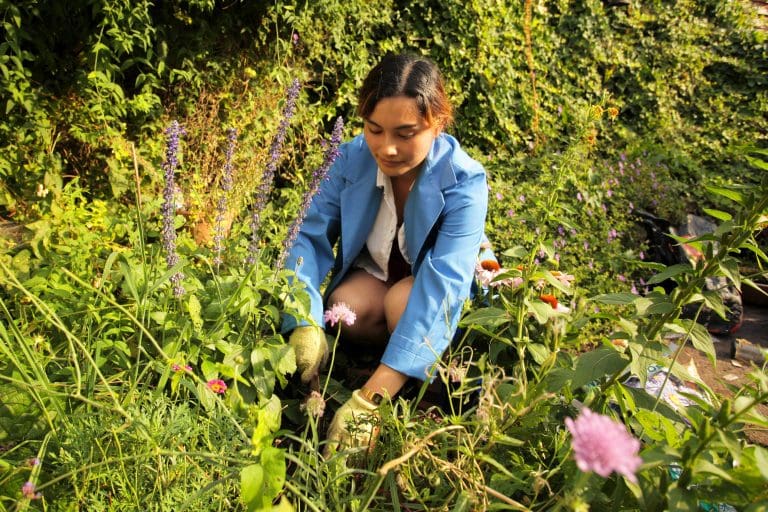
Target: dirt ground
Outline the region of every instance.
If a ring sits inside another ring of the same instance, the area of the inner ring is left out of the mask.
[[[740,327],[733,334],[713,336],[717,357],[717,365],[713,367],[706,355],[690,346],[685,347],[680,362],[687,366],[692,358],[702,379],[716,394],[725,397],[732,396],[727,384],[738,386],[751,382],[746,376],[756,368],[762,368],[753,362],[745,359],[739,360],[734,357],[734,347],[738,340],[746,340],[754,345],[758,345],[764,348],[768,348],[768,305],[760,304],[755,304],[745,300],[743,321]],[[747,438],[754,443],[768,446],[768,430],[751,428],[746,431]],[[757,407],[763,415],[768,416],[768,405],[764,404]]]

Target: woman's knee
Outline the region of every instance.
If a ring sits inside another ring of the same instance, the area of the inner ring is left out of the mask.
[[[386,317],[387,327],[390,332],[394,331],[406,307],[413,284],[414,278],[410,276],[399,281],[391,287],[384,298],[384,313]]]
[[[364,272],[356,272],[342,282],[328,297],[327,302],[329,306],[339,303],[344,303],[357,315],[359,325],[380,323],[384,321],[384,299],[387,292],[386,286],[380,281]]]

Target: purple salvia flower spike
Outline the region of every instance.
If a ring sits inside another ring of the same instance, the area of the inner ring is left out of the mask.
[[[171,268],[178,264],[180,259],[176,250],[176,235],[174,223],[176,208],[175,196],[177,188],[175,182],[175,170],[178,165],[179,138],[186,133],[175,119],[166,130],[166,148],[165,159],[162,166],[164,173],[165,184],[162,211],[163,220],[162,241],[165,251],[167,268]],[[184,278],[184,273],[178,272],[170,278],[173,284],[174,296],[181,297],[185,291],[181,283]]]
[[[283,144],[285,140],[287,129],[294,114],[296,103],[300,89],[299,79],[294,79],[286,94],[286,103],[282,112],[282,119],[274,136],[270,148],[268,162],[257,190],[251,216],[251,237],[246,262],[249,266],[255,264],[259,243],[259,230],[261,222],[261,213],[267,203],[272,187]]]
[[[320,188],[322,182],[326,177],[330,168],[340,153],[339,148],[341,141],[344,124],[342,117],[338,117],[335,123],[330,142],[325,152],[322,164],[314,171],[308,188],[303,197],[297,217],[293,222],[283,243],[283,250],[278,260],[277,269],[281,269],[298,235],[301,226],[314,196]]]
[[[217,212],[214,239],[214,248],[216,255],[214,259],[214,263],[218,268],[223,261],[221,256],[223,248],[224,232],[224,223],[227,213],[228,194],[232,190],[233,184],[233,158],[236,146],[237,136],[237,131],[234,127],[227,130],[227,147],[221,181],[220,185],[221,193],[217,203]]]

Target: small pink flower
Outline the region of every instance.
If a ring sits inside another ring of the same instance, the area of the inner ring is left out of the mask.
[[[572,445],[577,465],[582,472],[592,471],[605,478],[615,471],[634,483],[637,483],[636,472],[642,463],[642,459],[637,455],[640,448],[640,442],[629,433],[624,425],[615,421],[609,417],[595,413],[585,407],[576,420],[565,418],[565,425],[573,436]]]
[[[324,316],[324,321],[334,327],[338,322],[343,322],[349,326],[353,325],[356,320],[356,314],[351,310],[347,304],[343,303],[335,303],[330,309],[325,311]]]
[[[223,380],[219,379],[212,379],[207,382],[207,386],[213,393],[220,394],[224,394],[227,389],[227,385]]]
[[[30,481],[26,481],[28,482],[24,483],[21,490],[24,497],[31,500],[40,499],[42,495],[36,491],[36,487],[34,483]]]
[[[305,402],[301,405],[301,409],[306,411],[308,415],[318,418],[323,416],[325,409],[326,403],[321,394],[317,391],[313,390],[310,394]]]

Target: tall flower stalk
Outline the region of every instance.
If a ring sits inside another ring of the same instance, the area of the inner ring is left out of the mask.
[[[301,226],[311,203],[312,199],[319,189],[322,182],[326,177],[331,166],[339,155],[339,145],[341,141],[344,124],[342,117],[338,117],[335,123],[330,142],[327,147],[322,164],[314,171],[309,186],[302,199],[298,214],[289,229],[286,237],[283,242],[283,249],[277,263],[277,269],[282,268],[285,261],[297,237]]]
[[[175,182],[175,172],[178,162],[179,138],[186,133],[184,129],[174,120],[166,130],[166,146],[165,159],[162,165],[165,183],[162,210],[163,222],[162,241],[166,256],[167,269],[171,269],[179,263],[180,259],[176,249],[176,235],[174,222],[176,209],[175,195],[177,188]],[[181,297],[185,292],[182,282],[185,275],[181,272],[177,272],[170,278],[173,285],[173,292],[176,297]]]
[[[248,256],[246,261],[250,266],[256,262],[259,244],[259,230],[261,222],[261,214],[268,200],[273,184],[274,178],[289,124],[294,114],[296,102],[300,88],[299,79],[294,79],[286,94],[286,102],[282,112],[282,118],[271,143],[268,162],[257,190],[251,216],[251,240],[249,245]]]
[[[227,214],[227,209],[228,198],[233,186],[233,158],[236,146],[237,136],[237,131],[234,127],[227,130],[227,146],[224,166],[222,172],[222,177],[220,185],[221,193],[217,203],[217,213],[215,221],[214,248],[216,255],[214,258],[214,263],[218,268],[222,262],[223,243],[225,234],[225,228],[224,224]]]

